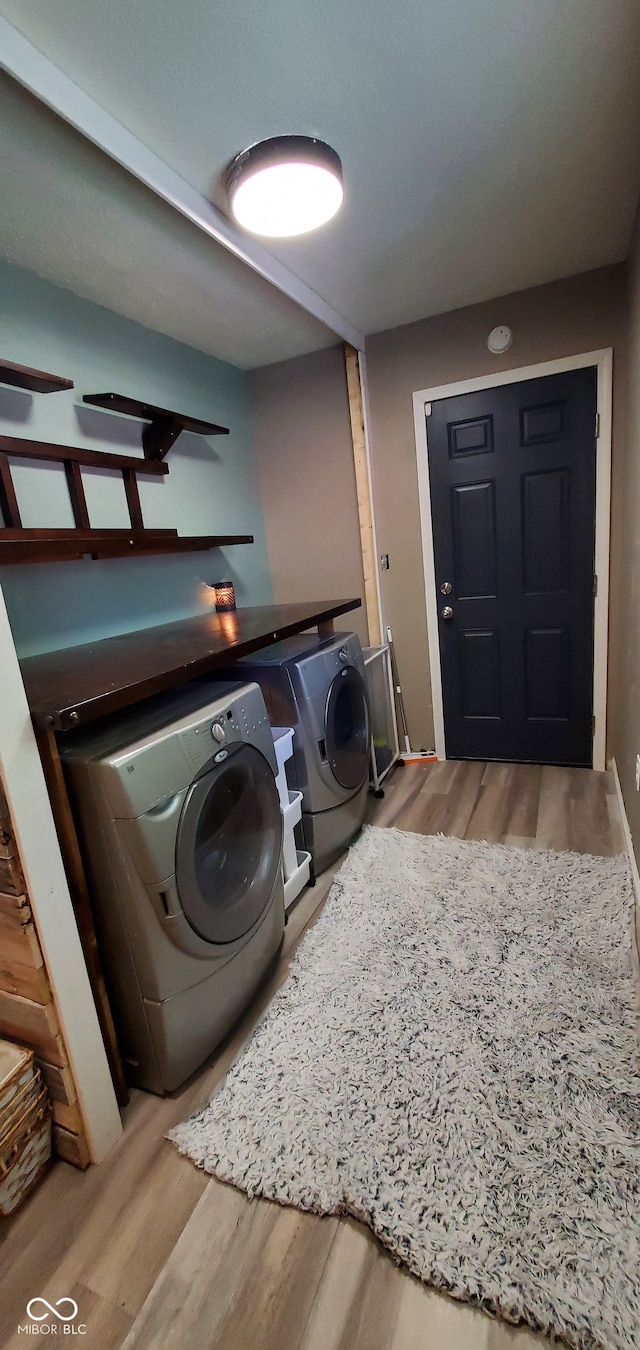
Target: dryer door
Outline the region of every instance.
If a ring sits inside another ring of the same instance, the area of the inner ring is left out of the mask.
[[[328,762],[337,781],[345,789],[357,789],[366,781],[369,771],[370,747],[369,713],[365,685],[358,671],[353,666],[346,666],[335,676],[328,693],[325,718],[325,740]]]
[[[179,897],[187,921],[201,938],[215,945],[238,940],[253,927],[269,902],[280,863],[282,839],[282,820],[278,793],[272,770],[264,757],[253,746],[244,745],[193,783],[185,799],[176,838],[176,880]]]

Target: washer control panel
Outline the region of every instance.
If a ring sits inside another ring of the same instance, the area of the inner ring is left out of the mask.
[[[197,773],[211,754],[213,749],[243,739],[242,728],[236,716],[237,709],[225,708],[224,711],[216,711],[214,720],[210,720],[211,714],[197,725],[180,732],[180,742],[192,769]]]
[[[238,742],[252,744],[259,748],[273,767],[275,760],[270,725],[261,691],[256,685],[217,686],[213,681],[210,687],[212,696],[210,708],[203,707],[200,720],[178,732],[180,743],[192,771],[197,774],[212,756],[217,763],[227,756]],[[214,698],[219,687],[222,697]]]
[[[262,693],[254,682],[197,682],[149,701],[151,706],[136,708],[108,727],[93,733],[67,757],[87,765],[92,764],[100,775],[111,819],[133,820],[161,806],[164,812],[167,801],[185,792],[206,766],[220,763],[244,742],[255,747],[267,761],[275,777],[277,766],[273,740]]]

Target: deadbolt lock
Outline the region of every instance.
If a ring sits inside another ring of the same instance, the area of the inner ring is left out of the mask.
[[[440,590],[443,595],[450,595],[452,591],[452,585],[449,581],[445,581],[440,585]]]

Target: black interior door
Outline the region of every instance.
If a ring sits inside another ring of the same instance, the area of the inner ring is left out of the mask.
[[[592,712],[595,503],[596,370],[587,368],[433,402],[427,422],[446,747],[448,757],[585,765],[592,764]]]

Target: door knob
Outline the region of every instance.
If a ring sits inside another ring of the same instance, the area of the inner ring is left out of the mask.
[[[445,581],[441,584],[440,589],[441,593],[446,596],[450,595],[452,591],[452,585],[449,581]]]
[[[440,612],[440,617],[445,620],[450,620],[453,616],[453,610],[451,606],[444,606]]]

